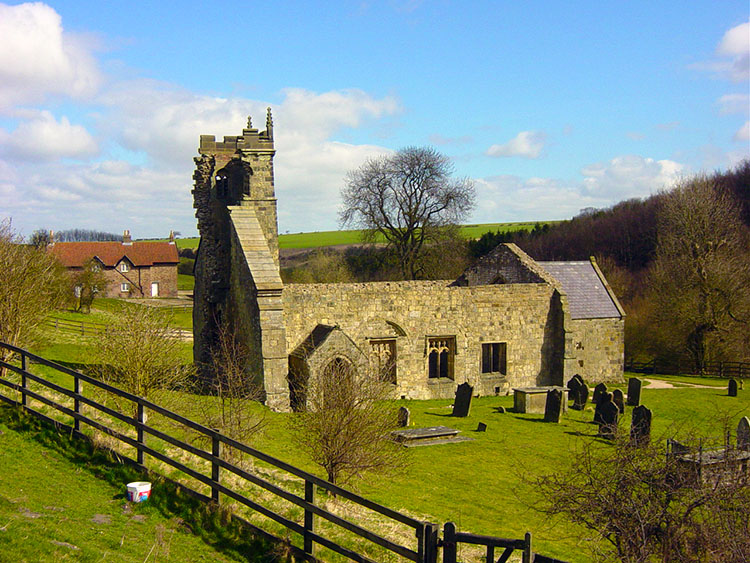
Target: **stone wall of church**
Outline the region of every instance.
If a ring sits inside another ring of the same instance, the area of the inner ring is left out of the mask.
[[[587,383],[593,383],[614,381],[621,382],[623,377],[624,363],[624,318],[603,318],[601,319],[585,319],[567,320],[566,325],[566,332],[565,373],[567,378],[579,373]]]
[[[558,384],[562,383],[562,316],[559,295],[549,283],[536,283],[464,287],[450,287],[448,281],[420,281],[335,284],[301,284],[284,286],[283,301],[288,353],[294,350],[318,324],[339,326],[365,354],[370,355],[372,345],[388,340],[395,340],[397,371],[394,396],[421,399],[453,396],[457,385],[465,381],[474,386],[476,395],[505,394],[513,387]],[[447,340],[453,344],[452,377],[429,378],[428,351],[431,338]],[[505,343],[506,357],[505,373],[482,373],[482,344]]]

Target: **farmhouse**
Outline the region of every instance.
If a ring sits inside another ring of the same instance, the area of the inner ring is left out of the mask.
[[[104,274],[107,281],[107,287],[99,290],[99,295],[114,298],[177,297],[177,267],[179,260],[177,248],[172,233],[169,242],[139,241],[133,242],[127,229],[123,236],[123,241],[91,242],[54,242],[48,245],[48,251],[56,257],[68,270],[72,275],[82,270],[92,258]]]
[[[589,381],[619,380],[623,374],[624,313],[595,262],[536,262],[514,245],[501,245],[455,280],[283,285],[279,272],[277,216],[273,167],[273,124],[269,108],[264,132],[252,127],[250,120],[240,136],[226,136],[221,142],[208,135],[201,136],[194,178],[194,204],[201,238],[195,265],[194,354],[197,365],[210,365],[212,347],[226,327],[253,352],[247,362],[248,373],[261,379],[267,404],[278,411],[302,404],[305,395],[293,392],[328,369],[344,365],[366,370],[392,384],[394,396],[415,399],[453,397],[457,384],[469,382],[477,395],[504,394],[514,387],[560,385],[577,372]]]

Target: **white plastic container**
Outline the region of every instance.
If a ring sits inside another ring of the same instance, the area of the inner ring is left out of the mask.
[[[127,500],[133,502],[144,502],[151,496],[151,482],[132,482],[127,484]]]

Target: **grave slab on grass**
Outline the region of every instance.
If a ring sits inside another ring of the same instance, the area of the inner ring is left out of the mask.
[[[417,428],[393,431],[391,435],[395,441],[407,447],[421,446],[454,443],[474,440],[465,436],[460,436],[460,430],[450,428],[443,426],[433,426],[435,427]]]

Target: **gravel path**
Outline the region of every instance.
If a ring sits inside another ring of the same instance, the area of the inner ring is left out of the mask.
[[[717,388],[714,386],[696,384],[680,382],[680,386],[676,386],[669,382],[661,380],[644,378],[643,380],[648,383],[647,389],[663,389],[686,388]]]

